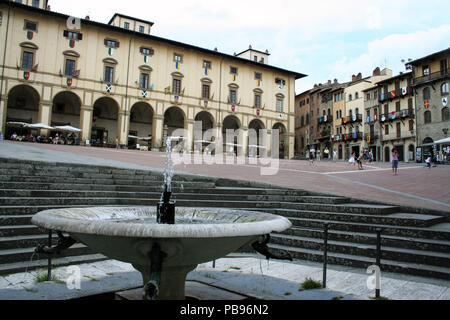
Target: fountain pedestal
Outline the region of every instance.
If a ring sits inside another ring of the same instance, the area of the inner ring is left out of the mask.
[[[186,278],[188,274],[192,271],[196,269],[197,265],[185,266],[163,266],[160,275],[160,279],[158,291],[157,300],[185,300],[185,290]],[[133,264],[133,267],[141,273],[143,277],[144,287],[144,292],[147,284],[152,281],[152,274],[151,269],[147,266]]]

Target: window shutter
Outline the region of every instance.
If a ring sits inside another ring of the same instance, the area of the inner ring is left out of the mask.
[[[106,38],[104,41],[104,45],[107,46],[108,45],[108,41]]]
[[[63,35],[64,37],[68,37],[68,30],[64,30]]]
[[[120,46],[120,42],[117,41],[116,44],[116,48],[119,48]]]
[[[82,40],[83,39],[83,35],[80,33],[78,33],[78,40]]]

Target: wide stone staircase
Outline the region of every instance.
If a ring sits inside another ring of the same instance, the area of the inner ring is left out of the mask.
[[[323,262],[323,248],[324,222],[330,223],[328,263],[359,268],[366,268],[375,263],[376,245],[376,228],[382,228],[382,271],[445,279],[450,279],[450,226],[447,213],[367,202],[248,182],[188,175],[176,175],[174,190],[178,207],[225,207],[273,213],[287,217],[293,222],[293,228],[281,234],[273,234],[270,246],[273,250],[288,250],[296,259]],[[33,252],[37,244],[48,244],[48,232],[31,224],[31,219],[35,213],[52,208],[107,206],[155,206],[162,192],[163,178],[161,173],[147,171],[73,164],[34,162],[0,158],[0,275],[47,267],[47,256]],[[106,257],[93,251],[82,244],[76,244],[59,256],[52,257],[52,266],[60,266],[104,260]],[[53,235],[53,245],[58,240]]]

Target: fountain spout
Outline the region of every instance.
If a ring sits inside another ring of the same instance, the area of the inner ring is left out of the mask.
[[[171,200],[172,192],[169,192],[168,189],[167,184],[165,187],[165,191],[163,192],[161,201],[158,203],[157,208],[157,223],[160,224],[165,224],[174,225],[175,223],[175,202]]]

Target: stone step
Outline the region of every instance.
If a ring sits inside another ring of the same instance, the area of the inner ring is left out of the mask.
[[[450,266],[450,253],[434,252],[382,246],[382,259],[403,262],[416,263],[444,267]],[[376,246],[371,245],[330,240],[328,242],[328,251],[343,254],[361,256],[369,258],[376,259]],[[271,242],[275,244],[298,248],[302,248],[321,251],[323,252],[324,248],[324,240],[288,235],[273,235]]]
[[[4,263],[0,264],[0,275],[5,275],[24,272],[27,271],[31,271],[39,269],[47,269],[48,261],[47,259],[39,259],[41,260],[26,261],[11,263]],[[108,260],[110,259],[100,254],[91,254],[89,255],[85,255],[65,257],[53,258],[52,261],[52,268],[65,267],[65,266],[76,265],[87,263],[92,263],[100,261]]]
[[[161,189],[157,192],[133,192],[111,191],[70,191],[48,190],[22,190],[18,189],[14,190],[10,190],[0,189],[0,204],[3,198],[8,198],[11,200],[15,198],[47,198],[45,197],[58,198],[123,198],[127,199],[131,198],[148,199],[156,199],[161,197]],[[190,193],[186,191],[174,194],[175,199],[211,200],[223,200],[246,201],[293,201],[291,202],[302,201],[303,197],[297,196],[273,195],[248,195],[243,193],[237,194],[224,194],[210,193],[209,190],[203,190],[203,192],[194,193]]]
[[[149,181],[164,180],[162,175],[157,176],[155,175],[138,175],[130,173],[125,173],[120,174],[116,173],[102,173],[80,172],[67,171],[48,169],[50,170],[30,170],[8,169],[0,169],[0,181],[9,181],[9,177],[43,177],[66,178],[75,178],[98,179],[108,179],[127,180],[131,180],[135,181],[144,180]]]
[[[450,277],[450,269],[447,267],[441,267],[412,263],[393,261],[381,259],[381,271],[405,274],[424,277],[448,280]],[[375,260],[371,258],[329,252],[327,261],[331,265],[340,265],[358,268],[367,269],[368,267],[376,264]],[[295,248],[282,245],[270,244],[269,247],[276,251],[284,250],[290,252],[294,259],[323,263],[323,252],[317,250],[313,250],[300,248]]]
[[[392,225],[364,224],[348,222],[328,221],[330,220],[313,219],[291,218],[291,221],[294,227],[307,228],[323,229],[325,223],[329,223],[330,227],[330,230],[334,230],[350,232],[375,233],[377,228],[382,228],[382,233],[385,235],[397,236],[427,239],[442,240],[450,240],[450,231],[444,230],[433,229],[429,227],[428,228],[412,227],[405,227]]]
[[[43,244],[48,245],[48,234],[41,234],[39,235],[18,236],[8,237],[0,237],[0,250],[10,250],[15,249],[35,247],[39,244]],[[53,234],[53,244],[55,244],[57,239],[56,234]]]
[[[417,250],[442,252],[446,253],[450,252],[450,241],[442,240],[423,239],[414,237],[405,237],[386,235],[382,235],[382,246],[401,248]],[[349,232],[334,230],[330,230],[328,236],[330,240],[369,245],[376,245],[377,235],[372,233],[353,232]],[[318,239],[323,241],[324,235],[324,230],[322,229],[303,228],[293,227],[282,234]]]
[[[29,248],[23,248],[7,250],[0,250],[0,260],[2,264],[8,263],[12,263],[24,261],[30,261],[39,255],[39,257],[35,259],[43,258],[41,257],[47,258],[45,254],[37,254],[33,251],[35,251],[35,247]],[[62,252],[60,256],[56,255],[55,254],[55,258],[60,257],[76,256],[90,254],[95,254],[92,250],[84,245],[79,243],[76,243],[70,248]]]
[[[89,184],[47,183],[25,182],[0,182],[0,189],[5,190],[39,190],[78,191],[112,191],[135,192],[162,192],[164,183],[161,181],[150,185],[131,184],[133,185],[115,185],[111,184],[107,185],[97,184]],[[173,192],[180,193],[190,190],[193,192],[202,192],[205,190],[216,190],[214,183],[194,182],[183,182],[173,181]],[[225,194],[233,193],[231,190],[227,192],[222,192]]]
[[[24,225],[31,224],[31,218],[32,220],[33,215],[15,215],[1,216],[0,214],[0,226],[7,226]]]
[[[382,205],[373,204],[357,203],[333,204],[307,203],[281,203],[279,208],[288,209],[304,210],[317,211],[323,211],[341,213],[346,213],[382,215],[386,215],[398,212],[401,210],[398,206]]]
[[[447,218],[442,216],[427,215],[411,213],[395,213],[387,215],[370,215],[350,213],[342,213],[326,212],[301,210],[283,209],[267,209],[264,211],[274,214],[283,216],[289,218],[318,219],[334,221],[353,222],[361,223],[390,225],[407,226],[428,227],[440,223],[445,222]]]
[[[126,186],[130,185],[153,186],[159,186],[163,185],[163,179],[151,180],[118,179],[108,178],[91,178],[55,177],[50,175],[48,176],[0,176],[0,182],[7,182],[40,183],[56,183],[60,184],[64,183],[89,185],[122,185]],[[212,188],[215,187],[215,183],[211,181],[183,181],[179,179],[175,179],[174,185],[177,186],[182,184],[188,186],[200,185],[207,186]]]
[[[36,226],[32,225],[16,225],[14,226],[0,226],[0,237],[10,237],[17,236],[36,235],[45,234],[45,232],[41,229]]]

